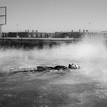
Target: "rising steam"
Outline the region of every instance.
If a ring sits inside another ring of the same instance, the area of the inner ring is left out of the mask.
[[[36,48],[32,50],[17,49],[5,49],[5,50],[1,48],[0,51],[0,71],[7,72],[8,72],[9,67],[19,67],[23,66],[25,67],[32,66],[34,67],[38,65],[49,65],[53,66],[54,65],[59,64],[63,65],[68,66],[68,64],[73,62],[78,64],[81,66],[81,70],[78,72],[80,72],[85,76],[89,77],[93,79],[98,79],[102,81],[106,81],[107,71],[106,64],[107,66],[107,54],[105,38],[99,36],[97,37],[90,37],[85,38],[81,41],[77,43],[73,44],[72,43],[68,45],[64,44],[64,45],[54,47],[50,49],[49,48],[45,48],[41,50],[36,49]]]

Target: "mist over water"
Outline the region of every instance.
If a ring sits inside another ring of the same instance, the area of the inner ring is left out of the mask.
[[[83,40],[78,42],[74,42],[70,44],[66,44],[55,46],[51,48],[47,47],[45,47],[41,49],[36,48],[27,50],[22,48],[18,49],[12,48],[0,48],[0,99],[0,104],[4,106],[7,104],[7,106],[11,107],[13,105],[12,104],[17,107],[19,107],[17,104],[30,107],[38,106],[46,106],[43,104],[45,104],[49,107],[79,107],[84,107],[88,106],[93,107],[102,107],[100,106],[106,107],[107,105],[107,47],[105,38],[101,37],[101,35],[93,37],[87,37],[83,38]],[[52,66],[59,65],[63,65],[67,66],[72,63],[79,64],[80,68],[81,69],[73,69],[60,72],[60,73],[52,71],[53,72],[31,72],[25,73],[21,72],[15,73],[8,73],[10,72],[9,68],[26,68],[35,67],[35,68],[39,65]]]
[[[0,72],[4,72],[7,73],[9,72],[9,68],[13,68],[28,67],[35,67],[38,65],[45,65],[49,66],[62,65],[68,66],[69,63],[73,63],[73,62],[80,65],[82,69],[75,71],[82,74],[81,75],[91,79],[93,80],[97,80],[103,83],[106,83],[107,79],[106,80],[107,72],[107,54],[106,43],[103,37],[97,36],[99,37],[88,37],[85,38],[81,41],[76,43],[72,43],[68,45],[64,44],[60,46],[56,46],[52,48],[44,48],[40,50],[39,50],[36,48],[30,50],[18,49],[14,49],[10,48],[6,49],[1,48],[0,51]],[[63,79],[63,83],[65,80],[65,83],[70,83],[70,81],[72,73],[70,74],[66,75],[65,76]],[[73,72],[75,72],[74,70]]]

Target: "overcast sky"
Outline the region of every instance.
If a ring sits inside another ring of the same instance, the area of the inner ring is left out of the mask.
[[[18,28],[18,31],[30,30],[35,30],[51,32],[60,31],[71,31],[72,29],[76,30],[80,29],[102,30],[107,30],[107,0],[0,0],[0,6],[6,6],[7,8],[7,24],[2,27],[2,30],[5,31],[17,31]]]

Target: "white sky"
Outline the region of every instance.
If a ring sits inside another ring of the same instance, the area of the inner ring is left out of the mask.
[[[107,0],[0,0],[0,6],[6,6],[7,8],[7,25],[4,25],[2,28],[3,31],[14,31],[35,30],[50,32],[61,31],[68,31],[81,29],[98,30],[107,30]]]

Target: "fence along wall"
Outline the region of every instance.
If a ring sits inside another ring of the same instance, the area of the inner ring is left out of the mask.
[[[107,38],[107,32],[85,32],[87,33],[83,33],[82,37],[98,37],[98,36],[102,37]]]

